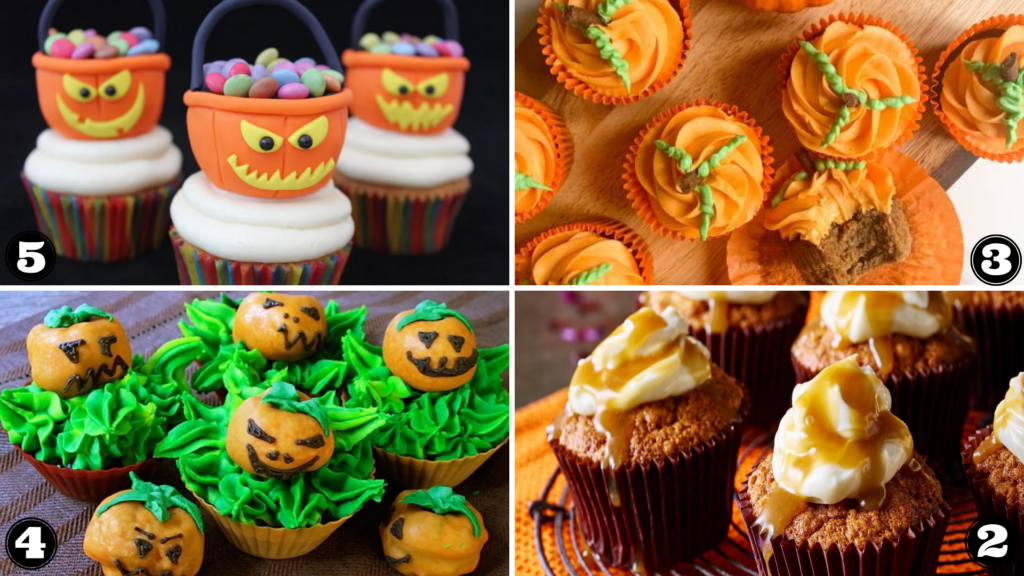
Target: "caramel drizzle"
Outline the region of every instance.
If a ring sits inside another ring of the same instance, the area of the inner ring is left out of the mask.
[[[708,334],[725,333],[729,326],[729,319],[730,303],[726,300],[723,292],[712,292],[708,302],[708,320],[705,325],[705,329]]]
[[[996,437],[994,429],[993,433],[984,439],[977,447],[972,456],[973,461],[975,465],[979,465],[1003,447]]]

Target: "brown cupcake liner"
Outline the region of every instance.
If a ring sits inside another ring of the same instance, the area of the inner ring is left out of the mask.
[[[759,459],[748,474],[737,500],[760,576],[912,576],[935,574],[944,537],[952,513],[950,503],[944,490],[944,500],[932,516],[899,536],[895,541],[887,539],[881,544],[873,542],[863,548],[851,545],[844,550],[834,545],[824,549],[819,545],[798,544],[779,535],[771,539],[772,555],[767,567],[761,548],[764,540],[760,530],[755,524],[757,518],[747,491],[750,476],[759,464]],[[942,472],[938,467],[931,464],[938,478]]]
[[[965,333],[976,339],[979,353],[979,376],[970,390],[970,409],[992,412],[1005,395],[1009,381],[1024,370],[1019,356],[1024,348],[1024,306],[1001,307],[965,305],[953,306],[954,319]]]
[[[743,423],[729,425],[707,442],[663,462],[644,465],[622,466],[610,473],[592,460],[583,460],[553,440],[551,445],[570,490],[582,533],[588,545],[608,565],[632,570],[639,554],[646,573],[655,573],[695,558],[726,538],[731,519],[733,484]],[[613,506],[609,477],[614,477],[621,506]]]
[[[652,285],[654,280],[653,257],[647,245],[637,233],[624,224],[610,219],[604,219],[587,222],[577,222],[556,227],[543,232],[521,248],[515,256],[516,285],[520,285],[523,272],[521,267],[541,242],[553,235],[572,230],[587,231],[596,233],[605,237],[617,240],[625,245],[632,253],[646,285]]]
[[[574,152],[574,146],[571,133],[561,117],[554,110],[532,98],[517,91],[514,93],[515,102],[530,109],[541,117],[550,133],[555,151],[555,172],[554,179],[550,186],[551,190],[544,194],[534,208],[526,212],[514,215],[516,224],[523,223],[533,218],[547,207],[569,174],[573,162]]]
[[[993,30],[1005,30],[1014,25],[1024,25],[1024,14],[1005,14],[992,17],[973,26],[965,31],[952,42],[947,47],[940,56],[933,71],[931,88],[929,92],[932,108],[948,133],[962,146],[976,156],[1003,163],[1016,163],[1024,160],[1024,147],[1017,150],[1000,153],[991,152],[973,143],[969,135],[962,130],[942,111],[941,100],[941,77],[948,64],[949,58],[976,35]]]
[[[856,13],[831,14],[809,28],[789,46],[783,56],[780,68],[780,82],[779,87],[780,99],[784,98],[794,59],[801,49],[799,42],[812,40],[821,35],[828,26],[835,22],[840,21],[860,26],[874,26],[884,28],[891,32],[908,46],[917,65],[917,73],[921,88],[921,94],[915,116],[903,133],[891,145],[876,149],[872,153],[857,157],[838,157],[813,148],[811,151],[828,158],[864,160],[881,157],[888,150],[897,149],[912,138],[915,132],[920,128],[929,96],[929,87],[922,56],[913,41],[895,25],[872,14]]]
[[[713,106],[723,111],[735,120],[744,124],[753,129],[759,140],[764,171],[764,178],[762,183],[763,197],[766,198],[771,189],[774,171],[773,167],[774,161],[770,139],[752,116],[733,105],[723,103],[717,100],[707,100],[701,99],[674,107],[647,123],[635,138],[625,159],[623,176],[625,189],[634,209],[648,226],[663,236],[680,240],[699,240],[698,230],[693,229],[694,238],[688,237],[683,231],[670,229],[662,224],[653,210],[650,197],[637,178],[635,172],[636,157],[641,146],[648,133],[655,127],[665,122],[686,109],[699,106]],[[709,234],[709,239],[717,236]]]
[[[1010,550],[1017,555],[1011,565],[998,568],[987,568],[989,576],[1013,576],[1015,572],[1019,574],[1024,573],[1024,558],[1021,553],[1024,549],[1024,511],[1020,504],[1012,505],[1008,503],[1006,498],[996,493],[994,489],[988,482],[988,473],[978,469],[973,460],[973,454],[981,442],[994,431],[991,425],[970,436],[963,445],[961,455],[963,466],[970,485],[977,512],[979,517],[994,516],[1005,518],[1016,530],[1019,538],[1018,543],[1008,542]]]
[[[72,499],[91,502],[99,502],[114,493],[131,488],[130,473],[134,472],[143,480],[153,480],[158,472],[159,459],[151,458],[133,465],[97,471],[87,470],[75,470],[46,463],[38,460],[16,446],[25,460],[40,473],[43,478],[62,494]]]
[[[375,446],[373,448],[375,463],[384,478],[388,480],[389,486],[395,486],[405,489],[426,489],[440,485],[454,488],[466,480],[509,441],[507,437],[503,442],[488,451],[472,456],[451,460],[437,461],[413,458],[388,452]]]
[[[626,98],[602,94],[585,82],[576,78],[574,74],[559,61],[552,46],[550,19],[548,10],[552,9],[546,0],[545,5],[541,7],[538,19],[538,32],[546,64],[550,67],[551,74],[568,90],[577,96],[596,103],[606,105],[616,105],[632,103],[648,97],[659,91],[676,77],[682,69],[691,49],[693,36],[689,0],[671,0],[677,7],[684,33],[682,52],[680,61],[671,73],[655,82],[640,93],[631,94]]]

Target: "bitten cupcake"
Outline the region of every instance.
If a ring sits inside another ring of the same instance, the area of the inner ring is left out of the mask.
[[[971,27],[952,42],[938,59],[932,80],[933,90],[932,99],[935,112],[951,135],[963,146],[977,156],[1003,162],[1018,162],[1024,159],[1024,107],[1021,96],[1024,85],[1024,68],[1021,61],[1024,56],[1024,14],[997,16]]]
[[[754,400],[745,424],[769,427],[776,423],[787,410],[792,389],[796,379],[786,350],[796,339],[803,325],[807,311],[807,297],[801,292],[747,291],[656,291],[645,294],[644,303],[660,313],[671,306],[687,321],[691,335],[710,350],[712,361],[746,386]]]
[[[550,108],[523,94],[515,91],[515,150],[514,211],[516,223],[524,222],[532,218],[547,206],[567,176],[572,164],[573,154],[573,145],[570,134],[561,117]]]
[[[852,356],[829,366],[811,380],[797,386],[792,393],[792,408],[786,413],[776,434],[773,453],[754,466],[738,499],[760,576],[825,576],[836,573],[829,567],[841,566],[840,573],[867,576],[934,574],[951,511],[935,473],[915,450],[915,440],[907,426],[892,411],[891,395],[870,367],[861,367]]]
[[[690,49],[692,35],[688,0],[636,0],[632,1],[570,0],[565,1],[545,0],[538,21],[541,46],[551,72],[566,89],[581,97],[606,105],[634,102],[656,93],[678,74]]]
[[[761,207],[772,180],[772,148],[753,118],[735,107],[714,102],[699,101],[674,108],[649,122],[636,138],[626,158],[624,179],[627,195],[637,212],[651,228],[665,236],[677,239],[699,239],[703,241],[729,233],[750,221]]]
[[[958,452],[963,424],[966,418],[968,395],[977,371],[978,352],[973,340],[961,333],[953,323],[950,309],[941,292],[897,291],[834,291],[825,293],[821,303],[819,316],[808,323],[792,347],[792,358],[798,382],[806,382],[837,361],[854,355],[861,365],[871,367],[891,392],[892,412],[907,424],[920,449],[936,462],[945,463]]]
[[[1024,366],[1020,361],[1020,351],[1024,349],[1024,292],[1004,291],[957,291],[946,293],[947,300],[952,307],[954,319],[964,332],[977,341],[979,350],[979,378],[971,389],[970,408],[989,412],[1002,400],[1004,392],[1001,383],[1009,380],[1018,374]]]
[[[862,158],[900,144],[911,137],[923,115],[926,87],[923,67],[917,50],[895,26],[876,17],[862,14],[840,14],[824,19],[807,31],[785,53],[781,70],[782,109],[804,148],[824,155],[841,158]]]
[[[588,223],[582,222],[554,228],[535,238],[520,250],[515,259],[516,269],[516,283],[524,285],[640,285],[653,283],[653,260],[646,245],[638,235],[623,224],[611,220]]]
[[[569,387],[569,402],[548,429],[548,439],[568,483],[582,534],[589,548],[608,566],[654,573],[694,558],[725,539],[731,519],[733,477],[743,424],[750,402],[745,387],[710,361],[710,352],[689,334],[686,321],[671,306],[659,313],[645,306],[633,314],[579,364]]]

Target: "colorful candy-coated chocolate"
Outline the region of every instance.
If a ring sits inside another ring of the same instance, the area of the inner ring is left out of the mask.
[[[278,94],[279,84],[274,78],[268,76],[262,78],[254,83],[250,89],[248,95],[251,98],[272,98]]]
[[[84,34],[86,38],[87,39],[95,37],[97,35],[97,31],[95,29],[91,28],[89,29],[84,30]]]
[[[228,96],[247,97],[250,90],[254,84],[253,80],[249,75],[243,74],[236,74],[227,79],[223,86],[223,93]]]
[[[428,35],[422,39],[422,43],[432,45],[439,41],[441,39],[435,35]]]
[[[444,41],[439,41],[432,46],[438,52],[439,56],[447,57],[451,56],[451,52],[446,42]]]
[[[324,74],[325,87],[326,91],[333,92],[341,92],[341,82],[337,78]]]
[[[344,82],[344,75],[340,72],[329,69],[321,71],[326,76],[332,77],[336,79],[340,83]]]
[[[306,62],[295,62],[296,73],[300,75],[304,74],[306,70],[313,68],[313,64]]]
[[[367,51],[371,53],[386,54],[391,54],[391,46],[388,44],[383,42],[372,46]]]
[[[438,57],[439,55],[437,51],[434,46],[429,44],[424,43],[420,43],[415,45],[416,53],[421,56],[428,57]]]
[[[253,66],[251,71],[251,75],[254,81],[257,82],[262,79],[269,77],[269,72],[263,64],[258,63]]]
[[[232,65],[229,71],[229,77],[232,77],[236,75],[242,75],[251,76],[251,70],[247,63],[243,62],[237,62]]]
[[[364,49],[367,50],[381,42],[381,38],[378,34],[370,32],[363,35],[359,40],[358,45]]]
[[[86,42],[75,47],[75,48],[71,55],[71,59],[83,59],[90,58],[95,50],[95,46],[93,44]]]
[[[75,29],[68,33],[67,37],[76,47],[82,45],[86,40],[85,34],[84,30],[80,29]]]
[[[128,43],[129,47],[133,47],[139,43],[140,39],[130,32],[122,32],[118,38],[124,40]]]
[[[400,41],[401,37],[395,32],[391,31],[385,31],[381,36],[382,41],[386,43],[392,44],[392,43]]]
[[[76,47],[71,41],[65,37],[63,38],[59,38],[52,42],[49,52],[51,56],[59,58],[70,58],[72,55]]]
[[[56,31],[55,33],[49,35],[44,44],[44,52],[49,55],[52,55],[52,50],[51,50],[53,43],[60,39],[65,39],[67,35]]]
[[[415,55],[416,53],[415,47],[411,43],[400,41],[392,44],[391,48],[393,53],[397,55]]]
[[[111,41],[107,40],[109,45],[115,47],[118,51],[119,56],[125,56],[127,52],[130,47],[127,41],[119,37]]]
[[[224,87],[227,79],[222,74],[215,72],[213,72],[206,76],[205,81],[207,87],[212,92],[216,94],[224,94]]]
[[[301,75],[301,83],[307,87],[311,96],[316,97],[322,96],[325,92],[326,86],[323,73],[315,69],[309,68]]]
[[[282,99],[303,99],[309,97],[309,89],[304,84],[298,83],[293,83],[281,86],[278,91],[278,97]]]
[[[137,45],[129,49],[127,53],[128,56],[142,55],[147,54],[156,54],[159,50],[160,44],[156,39],[148,38],[144,40],[141,40]]]
[[[294,64],[298,65],[303,63],[307,63],[311,66],[317,65],[314,59],[308,57],[304,57],[295,61]]]
[[[300,75],[294,63],[287,60],[283,60],[285,61],[280,62],[273,68],[272,72],[276,72],[280,71],[285,70],[295,73],[296,75]]]
[[[285,69],[274,70],[270,75],[272,77],[282,86],[289,84],[300,83],[301,81],[300,77],[293,71]]]
[[[327,65],[319,64],[315,66],[315,68],[322,71],[327,70],[329,70],[329,67]]]
[[[220,74],[226,77],[230,77],[232,67],[236,64],[240,62],[245,62],[245,60],[240,58],[232,58],[224,63],[220,70],[219,69]]]
[[[116,30],[107,35],[107,39],[108,43],[118,38],[123,32],[124,31]]]
[[[97,47],[93,55],[94,58],[101,59],[114,58],[120,56],[118,48],[109,44],[104,44],[104,45]]]
[[[153,36],[152,32],[147,28],[143,26],[138,26],[130,29],[129,32],[135,36],[141,41],[152,38]]]
[[[279,58],[279,51],[275,48],[271,47],[261,51],[254,63],[262,65],[266,68],[270,69],[270,63]]]
[[[462,46],[459,42],[452,40],[446,40],[445,45],[449,48],[449,52],[451,57],[462,57],[464,54],[464,50]]]
[[[269,72],[273,72],[277,66],[283,62],[291,62],[284,58],[277,58],[267,64],[267,68]]]
[[[107,45],[106,37],[97,35],[87,38],[87,42],[93,45],[97,49]]]

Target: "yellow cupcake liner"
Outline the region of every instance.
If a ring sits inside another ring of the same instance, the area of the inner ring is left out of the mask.
[[[619,241],[632,253],[646,285],[653,285],[654,276],[653,257],[647,245],[637,233],[624,224],[610,219],[587,222],[578,222],[556,227],[546,231],[534,238],[522,248],[518,252],[515,256],[515,279],[516,285],[520,285],[522,276],[525,272],[522,268],[528,258],[541,242],[554,235],[571,230],[588,231]]]
[[[544,121],[552,140],[555,151],[555,172],[553,180],[550,186],[551,190],[543,194],[535,206],[529,211],[515,214],[515,223],[519,224],[530,220],[547,207],[567,177],[572,165],[574,153],[574,147],[571,134],[561,117],[549,107],[517,91],[514,94],[516,103],[530,109]]]
[[[431,487],[441,485],[454,488],[470,477],[478,469],[497,451],[509,441],[507,437],[502,443],[486,452],[471,456],[453,460],[435,461],[414,458],[391,453],[375,446],[373,448],[376,465],[390,485],[403,489],[427,489]]]

